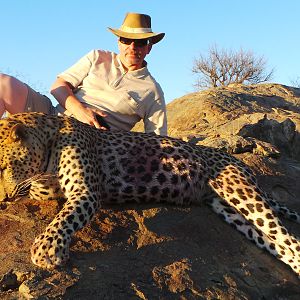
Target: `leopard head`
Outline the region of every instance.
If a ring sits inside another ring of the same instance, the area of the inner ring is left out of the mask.
[[[15,120],[3,119],[5,120],[0,120],[0,202],[9,200],[13,198],[19,185],[35,175],[42,172],[45,167],[45,151],[47,151],[47,146],[41,138],[36,135],[36,131],[33,128]]]

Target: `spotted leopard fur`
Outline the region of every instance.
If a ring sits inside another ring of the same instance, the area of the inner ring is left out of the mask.
[[[261,190],[252,171],[245,164],[228,154],[212,148],[192,145],[177,139],[148,134],[112,131],[101,131],[79,122],[72,118],[49,116],[38,113],[17,114],[0,121],[0,167],[1,177],[0,200],[12,200],[24,195],[43,200],[65,198],[65,203],[62,209],[41,235],[36,238],[31,249],[31,256],[33,263],[42,268],[52,268],[68,261],[71,236],[90,221],[102,202],[121,203],[129,200],[139,202],[161,201],[178,204],[200,203],[201,199],[207,199],[208,204],[229,223],[260,247],[265,249],[292,268],[296,274],[300,276],[300,243],[298,238],[290,234],[275,215],[276,211],[300,223],[300,215],[280,205]]]

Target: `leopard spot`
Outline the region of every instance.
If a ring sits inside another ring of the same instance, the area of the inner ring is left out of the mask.
[[[167,179],[164,173],[159,173],[161,174],[158,174],[157,178],[158,182],[162,185],[163,184],[167,181]]]
[[[230,202],[236,206],[240,204],[240,200],[236,199],[237,198],[233,198],[229,200],[231,201]]]
[[[249,209],[251,213],[254,213],[255,212],[254,207],[254,205],[250,203],[246,205],[248,209]]]
[[[150,193],[153,195],[156,195],[159,191],[159,187],[158,186],[154,186],[150,189]]]
[[[256,224],[261,227],[265,226],[264,225],[264,220],[262,218],[258,218],[256,221]]]

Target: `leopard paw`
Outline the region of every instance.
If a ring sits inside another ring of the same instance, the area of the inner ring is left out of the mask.
[[[43,233],[36,238],[31,248],[31,259],[33,263],[39,267],[47,269],[53,269],[58,266],[65,264],[69,257],[69,251],[70,237],[64,237],[58,234]]]

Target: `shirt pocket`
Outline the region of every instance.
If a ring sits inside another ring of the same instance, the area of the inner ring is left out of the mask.
[[[123,95],[122,95],[116,103],[114,107],[116,112],[118,112],[122,114],[129,115],[137,114],[137,112],[139,105],[137,101],[127,93]]]

